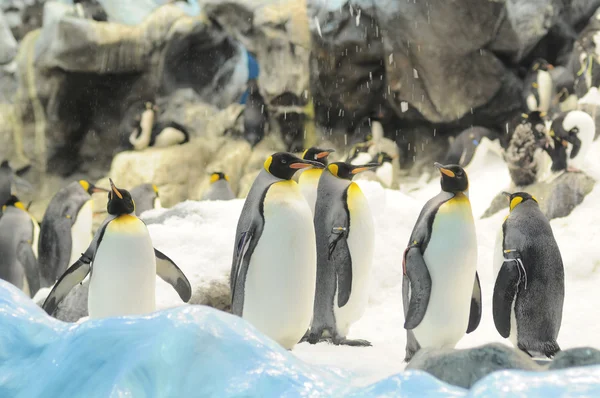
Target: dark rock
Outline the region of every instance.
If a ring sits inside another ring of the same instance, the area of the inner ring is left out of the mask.
[[[548,370],[566,369],[574,367],[596,365],[600,365],[600,351],[594,348],[588,347],[581,347],[562,351],[556,354],[553,360],[549,365]]]
[[[578,205],[582,202],[585,196],[591,192],[595,184],[595,180],[586,174],[578,172],[564,172],[554,179],[543,181],[524,187],[519,188],[518,190],[524,190],[538,199],[541,210],[549,220],[556,218],[568,216],[573,210]],[[505,196],[499,193],[493,200],[490,206],[483,215],[482,218],[487,218],[508,207],[509,203]]]
[[[469,389],[479,380],[491,373],[496,371],[513,369],[533,371],[541,369],[530,357],[521,352],[499,343],[493,343],[474,348],[460,350],[452,349],[420,349],[407,366],[406,370],[422,370],[449,384]]]

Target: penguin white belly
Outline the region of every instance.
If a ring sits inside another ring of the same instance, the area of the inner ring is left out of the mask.
[[[148,230],[142,221],[131,215],[123,215],[112,221],[107,226],[93,262],[89,288],[88,307],[90,319],[117,316],[146,314],[155,311],[156,264],[153,246]]]
[[[162,148],[171,146],[183,143],[186,138],[185,134],[181,131],[175,128],[171,127],[167,127],[158,134],[156,138],[153,146],[157,148]]]
[[[286,348],[291,349],[303,336],[310,324],[312,316],[316,282],[316,240],[311,211],[296,183],[292,181],[281,181],[270,186],[264,201],[264,228],[250,260],[245,284],[243,313],[242,317],[250,322],[259,330]]]
[[[350,215],[350,227],[347,242],[352,262],[352,276],[351,293],[348,301],[342,308],[338,307],[337,300],[338,296],[337,289],[335,294],[334,311],[337,331],[340,336],[347,336],[350,326],[362,317],[367,307],[369,295],[370,277],[372,265],[374,242],[374,228],[372,214],[366,198],[356,183],[352,183],[348,189],[348,198],[347,202]]]
[[[71,229],[71,240],[72,244],[70,260],[67,266],[74,264],[88,248],[92,238],[93,213],[92,200],[88,200],[81,208],[78,213],[74,224]]]
[[[413,331],[421,347],[453,348],[466,333],[470,311],[470,306],[477,263],[477,245],[474,222],[470,203],[464,195],[459,195],[440,206],[438,210],[432,228],[431,236],[423,257],[429,271],[432,283],[431,292],[426,312],[422,321]]]
[[[299,179],[299,184],[300,190],[307,202],[313,215],[314,215],[317,196],[317,192],[319,180],[322,173],[322,169],[308,169],[301,172]]]
[[[40,229],[39,225],[36,220],[32,217],[33,231],[32,249],[37,260],[38,256],[38,243],[39,239]]]
[[[350,163],[353,165],[361,165],[366,164],[372,161],[372,156],[368,153],[364,152],[360,152]]]
[[[387,162],[384,163],[384,164],[377,169],[376,174],[381,183],[387,188],[390,188],[392,184],[393,178],[393,168],[391,163]]]

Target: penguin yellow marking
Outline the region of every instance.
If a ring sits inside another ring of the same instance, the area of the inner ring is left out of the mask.
[[[302,157],[302,159],[305,159],[306,154],[308,151],[308,149],[307,149],[303,152]]]
[[[118,217],[111,221],[107,227],[107,231],[119,233],[134,234],[144,233],[148,230],[145,225],[141,220],[134,216],[127,214]]]
[[[518,196],[514,198],[513,198],[510,203],[510,209],[511,211],[519,204],[523,201],[523,198],[519,196]]]
[[[523,113],[521,114],[522,118],[527,119],[528,118],[528,114]]]
[[[328,166],[328,170],[335,176],[337,177],[338,175],[338,166],[334,164],[332,164]]]
[[[269,171],[272,161],[272,156],[269,156],[264,163],[264,167],[266,171]]]
[[[68,214],[65,216],[67,219],[71,219],[71,215]]]
[[[228,175],[226,174],[224,174],[224,179],[229,182],[230,180]]]
[[[504,224],[507,220],[509,216],[510,215],[506,215],[503,220],[503,222]]]
[[[547,113],[544,111],[540,113],[541,118],[542,117],[546,117]]]
[[[152,184],[152,189],[153,187],[154,192],[158,194],[158,187],[154,184]]]
[[[85,191],[88,191],[90,186],[89,182],[88,182],[84,180],[80,180],[79,183]]]
[[[453,178],[455,177],[455,173],[448,169],[443,168],[439,168],[440,172],[444,174],[449,177]]]
[[[15,203],[14,206],[15,207],[24,211],[28,211],[27,210],[23,204],[23,203],[19,201]]]
[[[471,205],[469,200],[464,193],[460,192],[440,206],[438,210],[438,214],[455,212],[457,211],[468,210],[468,214],[472,216]]]
[[[313,182],[317,181],[320,177],[323,171],[323,169],[314,168],[310,168],[312,169],[304,170],[300,176],[299,180],[303,183],[308,181]]]
[[[536,203],[540,203],[539,202],[536,197],[532,195],[531,197]]]
[[[210,182],[213,183],[217,182],[219,179],[219,175],[217,173],[213,173],[210,178]]]
[[[347,203],[349,212],[352,213],[357,210],[362,208],[364,205],[365,198],[363,193],[359,186],[353,181],[349,186],[347,190]]]
[[[533,84],[532,82],[532,87],[534,88],[538,88],[538,84],[534,82]]]

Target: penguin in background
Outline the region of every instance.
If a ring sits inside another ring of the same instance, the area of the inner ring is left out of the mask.
[[[265,133],[265,129],[268,121],[268,110],[264,99],[260,93],[258,83],[256,79],[252,79],[248,81],[248,87],[249,93],[247,98],[243,115],[244,133],[245,140],[249,142],[252,147],[256,146],[264,137]]]
[[[389,188],[392,186],[394,173],[393,170],[393,160],[398,156],[391,156],[385,152],[379,152],[373,157],[372,161],[378,164],[375,172],[376,176],[379,181],[385,188]]]
[[[14,185],[23,190],[29,192],[33,190],[33,188],[31,184],[22,178],[17,175],[12,169],[9,164],[9,162],[5,160],[0,165],[0,206],[1,206],[8,202],[11,198],[13,190],[13,185]]]
[[[556,341],[561,325],[564,297],[564,269],[561,254],[554,236],[549,222],[539,207],[537,199],[526,192],[518,192],[513,194],[505,193],[510,203],[510,212],[502,224],[501,232],[496,242],[496,252],[494,260],[494,271],[496,276],[493,295],[493,316],[496,329],[503,338],[509,338],[513,345],[531,356],[543,355],[551,358],[561,349]]]
[[[38,223],[28,212],[25,206],[14,194],[2,207],[3,215],[0,219],[0,261],[0,278],[11,283],[32,298],[40,287],[40,277],[37,260],[37,243],[40,229]]]
[[[57,192],[50,202],[46,210],[42,221],[39,241],[38,245],[39,263],[43,287],[52,286],[65,271],[69,265],[74,263],[87,248],[92,240],[93,212],[92,194],[98,192],[107,192],[107,190],[97,187],[85,180],[79,180],[71,183]]]
[[[161,121],[155,123],[156,113],[160,108],[150,102],[146,102],[146,108],[142,114],[139,123],[129,137],[129,141],[135,150],[142,150],[149,147],[160,148],[165,148],[171,146],[183,144],[189,142],[190,135],[188,130],[182,125],[174,121]]]
[[[554,91],[554,87],[550,71],[553,67],[546,61],[542,59],[537,59],[530,69],[524,80],[524,85],[523,96],[529,112],[535,111],[548,112],[552,105]]]
[[[155,184],[148,183],[142,184],[135,187],[130,191],[133,201],[135,202],[136,206],[135,212],[137,217],[146,211],[154,209],[158,209],[162,208],[159,195],[158,187]]]
[[[317,190],[320,178],[324,169],[320,168],[310,168],[301,171],[298,182],[300,189],[311,209],[312,214],[314,214],[317,197]],[[303,159],[321,163],[324,167],[328,165],[328,156],[336,150],[330,149],[322,149],[315,147],[311,147],[304,152],[302,156]]]
[[[135,216],[135,203],[127,190],[117,188],[110,179],[111,189],[108,194],[107,210],[109,214],[97,231],[90,245],[76,262],[69,267],[54,286],[42,307],[50,316],[54,313],[58,305],[75,285],[82,282],[90,273],[90,281],[88,297],[88,311],[90,319],[131,315],[142,315],[155,311],[155,287],[157,274],[166,282],[172,285],[184,302],[188,302],[191,297],[191,287],[187,278],[172,260],[153,247],[152,241],[145,223]]]
[[[481,143],[484,137],[492,141],[498,138],[495,132],[485,127],[475,126],[476,127],[471,127],[463,131],[458,135],[454,139],[450,145],[444,161],[445,164],[457,164],[462,167],[467,167],[472,160],[478,147]]]
[[[317,281],[312,324],[308,336],[309,343],[314,344],[329,337],[335,345],[368,346],[372,344],[365,340],[350,340],[346,338],[351,325],[362,317],[367,306],[369,286],[374,244],[374,230],[372,214],[367,200],[359,187],[352,179],[358,173],[376,168],[378,164],[354,165],[344,162],[336,162],[327,166],[319,181],[314,221],[317,244]]]
[[[231,188],[228,175],[222,172],[212,172],[210,178],[210,185],[208,190],[203,194],[202,200],[231,200],[236,198],[236,197]]]
[[[477,272],[477,243],[474,220],[468,195],[469,183],[466,172],[458,165],[443,165],[435,163],[441,174],[441,192],[425,204],[418,218],[403,256],[403,284],[402,289],[405,320],[404,327],[407,331],[407,341],[405,361],[409,361],[420,348],[453,348],[465,334],[473,332],[479,325],[482,313],[480,284]]]
[[[351,149],[345,161],[353,165],[361,165],[366,164],[372,161],[372,155],[369,154],[369,150],[373,143],[369,141],[367,142],[361,142],[354,145]]]
[[[237,225],[230,280],[232,299],[232,313],[241,317],[251,323],[259,330],[287,349],[293,348],[300,340],[308,328],[311,320],[315,295],[316,263],[316,238],[311,211],[296,182],[291,179],[297,170],[313,167],[323,168],[321,163],[299,158],[290,153],[278,152],[267,158],[262,169],[256,178],[247,196]]]
[[[553,120],[549,134],[552,138],[554,142],[554,149],[551,155],[553,162],[552,167],[552,171],[558,172],[564,170],[571,172],[579,172],[584,164],[585,158],[593,142],[596,130],[594,119],[590,115],[583,111],[577,110],[561,113],[558,117]]]

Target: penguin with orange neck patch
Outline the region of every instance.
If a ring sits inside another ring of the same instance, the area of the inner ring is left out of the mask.
[[[468,194],[469,183],[466,172],[458,165],[443,165],[435,163],[441,174],[441,192],[426,203],[418,218],[403,256],[403,284],[402,289],[405,320],[404,327],[407,331],[407,341],[405,361],[409,361],[420,348],[453,348],[466,333],[470,333],[478,327],[482,314],[480,282],[476,271],[477,263],[477,243],[474,220]]]
[[[317,191],[319,180],[323,171],[323,168],[313,168],[301,171],[298,182],[302,193],[306,199],[314,215],[315,205],[317,197]],[[336,150],[330,149],[321,149],[316,147],[312,147],[305,151],[302,157],[304,159],[321,163],[324,167],[328,165],[328,156]]]
[[[229,182],[230,180],[228,175],[222,172],[212,172],[210,178],[210,185],[207,191],[203,194],[202,200],[230,200],[235,199],[235,195],[232,190]]]
[[[154,248],[147,228],[143,221],[135,216],[135,205],[130,193],[126,190],[117,188],[110,179],[111,189],[108,194],[108,216],[96,233],[89,247],[77,261],[67,269],[55,285],[43,305],[43,309],[51,316],[59,304],[73,287],[90,274],[90,281],[88,301],[89,319],[131,315],[144,315],[156,310],[155,297],[156,274],[173,286],[183,301],[187,302],[191,296],[191,286],[184,274],[168,257]]]

